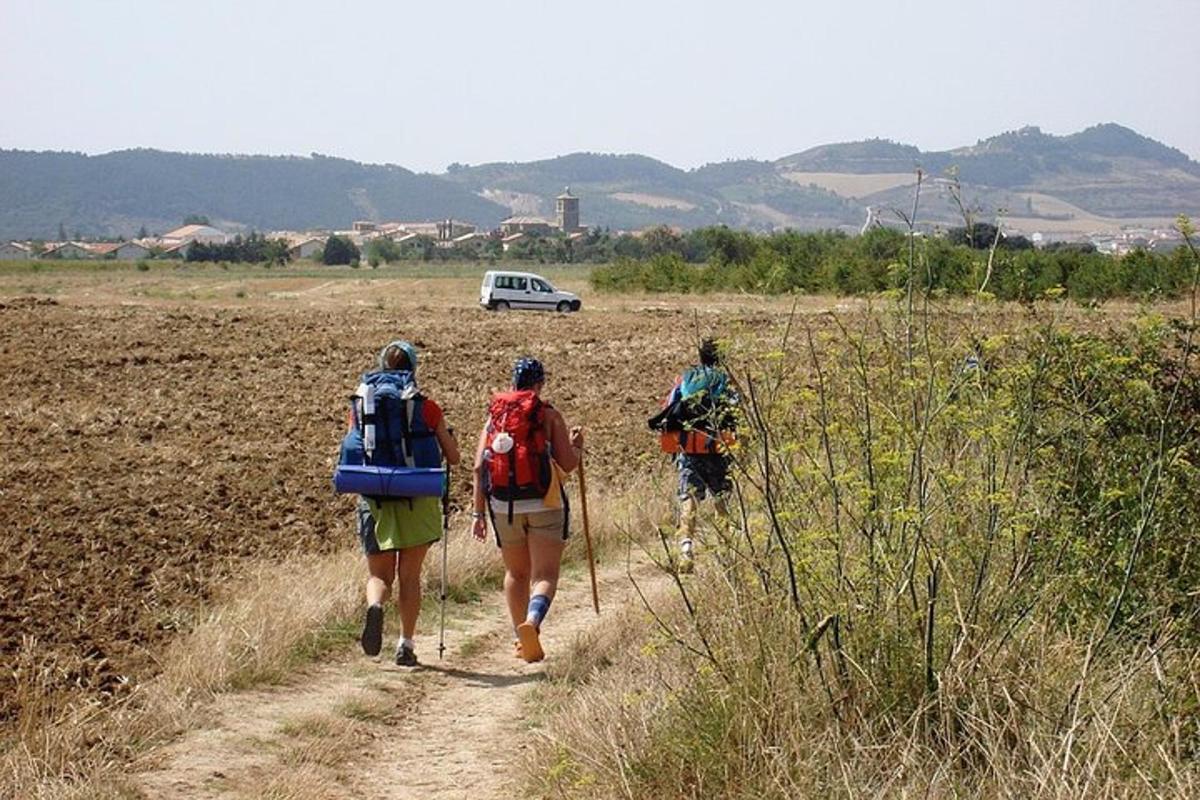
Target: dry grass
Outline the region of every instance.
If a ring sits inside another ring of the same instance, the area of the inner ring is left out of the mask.
[[[927,708],[926,714],[954,713],[967,724],[961,749],[930,746],[921,715],[898,727],[885,727],[864,719],[839,722],[823,712],[830,702],[821,683],[795,669],[796,647],[775,632],[756,631],[729,615],[710,614],[702,621],[706,636],[723,653],[741,649],[748,668],[726,683],[677,648],[647,615],[632,609],[592,630],[554,665],[553,680],[539,691],[534,709],[545,745],[532,750],[521,766],[535,796],[570,798],[639,797],[949,797],[1020,798],[1196,797],[1200,791],[1200,769],[1193,759],[1181,758],[1159,724],[1163,685],[1156,669],[1166,669],[1166,679],[1200,683],[1200,658],[1154,667],[1151,658],[1111,664],[1095,676],[1080,703],[1079,726],[1065,737],[1060,720],[1005,708],[1006,701],[1040,705],[1070,694],[1086,645],[1048,632],[1031,654],[1012,653],[1009,675],[948,675],[945,679],[988,683],[992,705],[960,709]],[[650,604],[676,631],[691,626],[678,598],[659,593]],[[696,578],[693,599],[710,593],[726,603],[717,570],[705,567]],[[767,692],[753,673],[761,667],[770,677]]]
[[[148,747],[182,733],[203,718],[204,703],[216,693],[279,679],[298,663],[345,641],[345,620],[357,617],[360,600],[360,556],[350,552],[292,560],[286,581],[280,581],[278,565],[261,565],[248,569],[228,591],[227,599],[163,652],[158,677],[133,690],[125,699],[103,706],[94,703],[64,706],[42,690],[36,676],[27,676],[22,683],[24,713],[0,757],[0,796],[26,798],[117,796],[126,791],[125,766]]]
[[[283,581],[277,564],[262,564],[248,568],[227,588],[225,599],[162,652],[159,676],[109,704],[67,705],[44,689],[36,674],[25,675],[20,684],[24,713],[0,756],[0,797],[41,799],[136,796],[124,776],[128,765],[154,745],[167,741],[203,722],[207,702],[218,693],[279,681],[299,665],[346,645],[357,636],[365,573],[360,554],[349,551],[292,560]],[[286,732],[301,740],[288,755],[297,770],[255,790],[256,796],[308,798],[323,796],[321,786],[332,786],[323,770],[342,761],[329,747],[343,749],[356,725],[394,716],[395,699],[379,691],[345,699],[338,709],[339,717],[295,720]],[[651,530],[662,518],[669,494],[660,483],[645,478],[621,490],[590,486],[589,515],[597,558],[609,557],[630,530]],[[451,519],[448,553],[449,592],[452,598],[469,599],[499,587],[504,568],[492,541],[476,542],[467,531],[465,515]],[[426,613],[435,612],[440,591],[441,545],[433,547],[425,563]],[[580,565],[584,558],[580,504],[574,503],[575,534],[565,556],[568,564]]]
[[[256,800],[323,800],[341,795],[341,788],[337,782],[327,777],[326,769],[314,764],[300,764],[290,770],[272,774],[262,784],[248,787],[235,796]]]

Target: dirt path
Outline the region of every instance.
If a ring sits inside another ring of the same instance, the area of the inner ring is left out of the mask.
[[[498,593],[448,624],[446,658],[439,662],[436,653],[436,619],[423,623],[417,650],[425,665],[412,671],[390,665],[390,640],[380,660],[365,659],[357,650],[340,654],[336,660],[309,668],[290,685],[224,695],[214,704],[209,724],[148,755],[135,781],[146,798],[467,798],[483,800],[513,796],[514,767],[532,739],[522,706],[556,653],[564,653],[577,635],[596,624],[586,573],[565,575],[542,637],[549,661],[530,665],[513,658],[510,628]],[[606,616],[636,598],[622,562],[601,572],[601,596]],[[635,572],[649,576],[653,568],[640,564]]]

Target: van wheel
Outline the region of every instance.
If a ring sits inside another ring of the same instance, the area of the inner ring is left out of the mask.
[[[576,312],[580,311],[581,307],[581,300],[575,300],[570,302],[570,309],[572,312]]]
[[[496,301],[493,306],[493,310],[498,311],[508,311],[510,307],[508,301]]]
[[[571,310],[571,306],[570,302],[565,300],[558,303],[556,308],[557,312],[561,313],[565,313]]]

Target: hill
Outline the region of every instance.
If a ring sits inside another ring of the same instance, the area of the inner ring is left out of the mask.
[[[203,214],[219,224],[233,228],[274,229],[347,228],[354,219],[428,219],[452,216],[484,225],[495,225],[508,210],[438,177],[417,174],[397,166],[367,165],[327,156],[289,157],[196,155],[138,149],[93,156],[71,153],[0,150],[0,238],[54,237],[61,223],[70,235],[133,235],[143,226],[154,232],[174,228],[188,214]]]
[[[961,216],[948,190],[952,175],[957,175],[967,207],[984,217],[1002,212],[1012,227],[1061,235],[1116,229],[1125,224],[1164,224],[1177,214],[1200,212],[1200,165],[1179,151],[1118,125],[1105,123],[1068,136],[1053,136],[1031,126],[982,140],[972,146],[943,151],[922,151],[914,146],[881,139],[822,145],[772,161],[730,160],[685,171],[644,156],[582,153],[529,163],[455,165],[446,178],[522,213],[553,214],[553,197],[567,184],[580,198],[585,223],[620,228],[635,228],[654,223],[690,226],[722,223],[745,228],[842,228],[856,231],[866,216],[866,208],[909,208],[918,166],[928,176],[920,218],[935,224],[957,224]]]
[[[185,216],[198,213],[230,228],[279,229],[342,228],[355,219],[397,220],[453,217],[492,227],[508,214],[554,216],[554,198],[566,185],[580,198],[583,224],[624,230],[664,224],[687,228],[715,224],[754,229],[859,229],[868,209],[908,209],[918,166],[927,176],[919,219],[933,225],[961,224],[960,213],[950,193],[951,176],[958,176],[965,204],[983,219],[1002,213],[1010,228],[1062,237],[1142,226],[1164,226],[1179,213],[1200,214],[1200,165],[1180,151],[1111,122],[1059,137],[1029,126],[952,150],[932,151],[882,139],[822,145],[773,160],[731,160],[685,170],[643,155],[579,153],[524,163],[453,164],[441,175],[417,174],[397,166],[367,165],[327,156],[295,157],[190,155],[133,149],[101,155],[0,151],[0,237],[54,237],[61,222],[69,233],[133,235],[144,224],[149,230],[172,228]]]

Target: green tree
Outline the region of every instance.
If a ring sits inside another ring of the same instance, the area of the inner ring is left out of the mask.
[[[348,238],[332,234],[327,240],[323,249],[322,260],[325,265],[346,265],[356,261],[360,258],[359,248]]]

